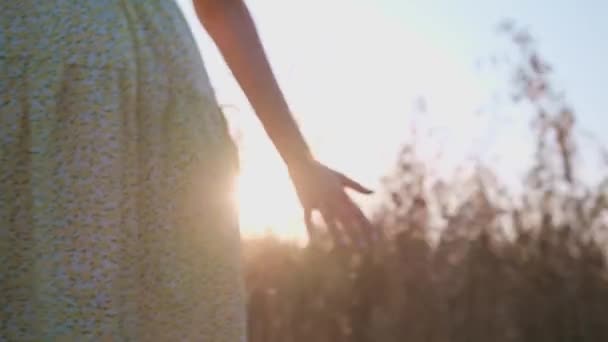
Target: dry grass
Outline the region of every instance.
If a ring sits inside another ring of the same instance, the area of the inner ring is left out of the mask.
[[[523,62],[517,65],[514,88],[520,99],[529,101],[537,113],[535,127],[538,137],[536,164],[532,166],[523,194],[513,195],[502,187],[488,168],[480,167],[468,177],[448,183],[432,182],[415,156],[415,145],[404,148],[394,175],[387,180],[388,200],[375,219],[387,234],[387,239],[378,244],[372,252],[359,254],[335,251],[318,245],[301,249],[269,238],[245,242],[246,273],[249,295],[249,331],[252,342],[431,341],[495,342],[508,341],[550,342],[569,341],[608,341],[608,269],[606,259],[606,234],[608,226],[608,178],[601,184],[585,185],[576,179],[575,154],[573,136],[574,114],[551,89],[547,80],[548,69],[539,59],[526,33],[510,28],[515,43],[521,48]],[[430,218],[438,219],[443,229],[439,239],[432,239]]]

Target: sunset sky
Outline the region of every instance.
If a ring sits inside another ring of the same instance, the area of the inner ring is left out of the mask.
[[[579,115],[580,125],[600,138],[603,127],[608,127],[608,97],[604,95],[608,76],[608,47],[605,43],[608,32],[608,3],[600,1],[537,0],[495,1],[467,0],[456,1],[389,0],[248,0],[248,5],[253,15],[275,73],[293,111],[316,155],[324,162],[375,188],[379,187],[381,177],[390,170],[400,146],[411,134],[411,122],[415,99],[424,96],[428,105],[424,121],[418,124],[437,128],[437,140],[423,147],[420,153],[432,156],[441,145],[444,152],[442,164],[433,165],[437,170],[446,172],[472,152],[487,156],[500,155],[500,160],[490,159],[500,171],[513,176],[526,169],[525,160],[531,149],[527,117],[512,112],[508,107],[501,108],[499,117],[475,114],[505,82],[497,73],[478,71],[475,61],[506,48],[506,38],[496,35],[495,26],[507,17],[529,28],[540,44],[540,51],[556,70],[555,79]],[[306,236],[294,193],[281,163],[217,50],[196,20],[189,0],[178,0],[195,34],[219,101],[224,105],[241,147],[242,171],[240,186],[241,228],[244,236],[261,234],[269,227],[281,237],[294,239]],[[368,211],[380,196],[376,196],[363,203]]]

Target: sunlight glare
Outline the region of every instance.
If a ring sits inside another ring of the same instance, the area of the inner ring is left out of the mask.
[[[409,135],[413,100],[424,96],[431,107],[425,119],[430,126],[439,125],[449,137],[450,155],[455,161],[469,148],[471,138],[479,129],[472,114],[481,96],[481,88],[469,66],[461,63],[443,47],[417,33],[415,24],[397,21],[379,12],[372,1],[321,0],[299,1],[259,0],[248,2],[277,78],[314,153],[323,162],[373,188],[379,188],[381,178],[392,167],[400,147]],[[227,115],[232,127],[238,127],[241,168],[237,195],[243,236],[259,236],[269,230],[280,237],[299,240],[307,235],[302,223],[302,212],[284,167],[234,79],[223,63],[215,47],[194,20],[185,0],[180,0],[187,17],[191,22],[220,103],[239,108]],[[433,145],[420,146],[422,153],[434,154]],[[374,202],[375,196],[364,203]]]
[[[237,184],[237,201],[239,208],[240,224],[246,236],[261,236],[270,231],[282,238],[295,239],[299,240],[305,238],[305,230],[301,228],[302,211],[286,171],[276,154],[269,147],[260,146],[260,138],[257,143],[252,142],[241,150],[241,171]]]

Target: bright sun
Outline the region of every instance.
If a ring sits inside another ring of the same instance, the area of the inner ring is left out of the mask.
[[[295,0],[289,1],[259,0],[249,4],[255,18],[276,76],[315,154],[321,161],[372,188],[378,188],[381,176],[391,168],[400,146],[408,135],[408,115],[413,99],[424,95],[432,105],[428,112],[439,113],[431,119],[448,130],[451,155],[458,156],[460,146],[454,132],[461,136],[469,136],[474,129],[472,114],[480,96],[480,86],[467,66],[460,64],[445,50],[430,44],[432,40],[419,36],[416,29],[374,10],[375,1],[363,2],[310,0],[304,2]],[[270,231],[281,238],[303,240],[307,236],[302,220],[302,212],[284,167],[219,53],[196,19],[190,1],[179,0],[197,40],[219,101],[237,108],[233,113],[226,113],[230,122],[243,133],[239,143],[241,159],[241,172],[235,196],[240,212],[241,231],[244,237],[260,235]],[[336,25],[336,18],[340,18],[340,25]],[[316,18],[311,26],[310,18]]]
[[[306,236],[302,221],[302,211],[292,186],[286,172],[275,157],[269,156],[264,157],[265,153],[258,150],[258,154],[253,151],[256,161],[252,162],[246,160],[247,154],[242,158],[241,173],[238,179],[235,200],[239,208],[240,224],[245,235],[250,237],[263,235],[270,230],[281,238],[303,240]]]

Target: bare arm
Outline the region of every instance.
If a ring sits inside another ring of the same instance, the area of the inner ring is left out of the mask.
[[[311,221],[312,210],[318,210],[323,217],[331,233],[338,243],[343,240],[341,236],[349,235],[352,242],[359,241],[364,244],[371,237],[378,238],[378,233],[372,226],[360,209],[353,203],[345,192],[346,187],[362,193],[368,194],[372,192],[346,176],[323,165],[312,159],[309,149],[293,117],[274,76],[257,33],[255,25],[243,0],[193,0],[199,19],[218,47],[240,86],[243,90],[270,138],[286,164],[304,211],[306,223],[310,233],[314,231]]]
[[[272,71],[257,32],[255,25],[243,0],[193,0],[196,11],[199,19],[219,49],[237,81],[247,97],[263,126],[282,158],[288,166],[306,160],[310,158],[310,151],[291,113]]]

